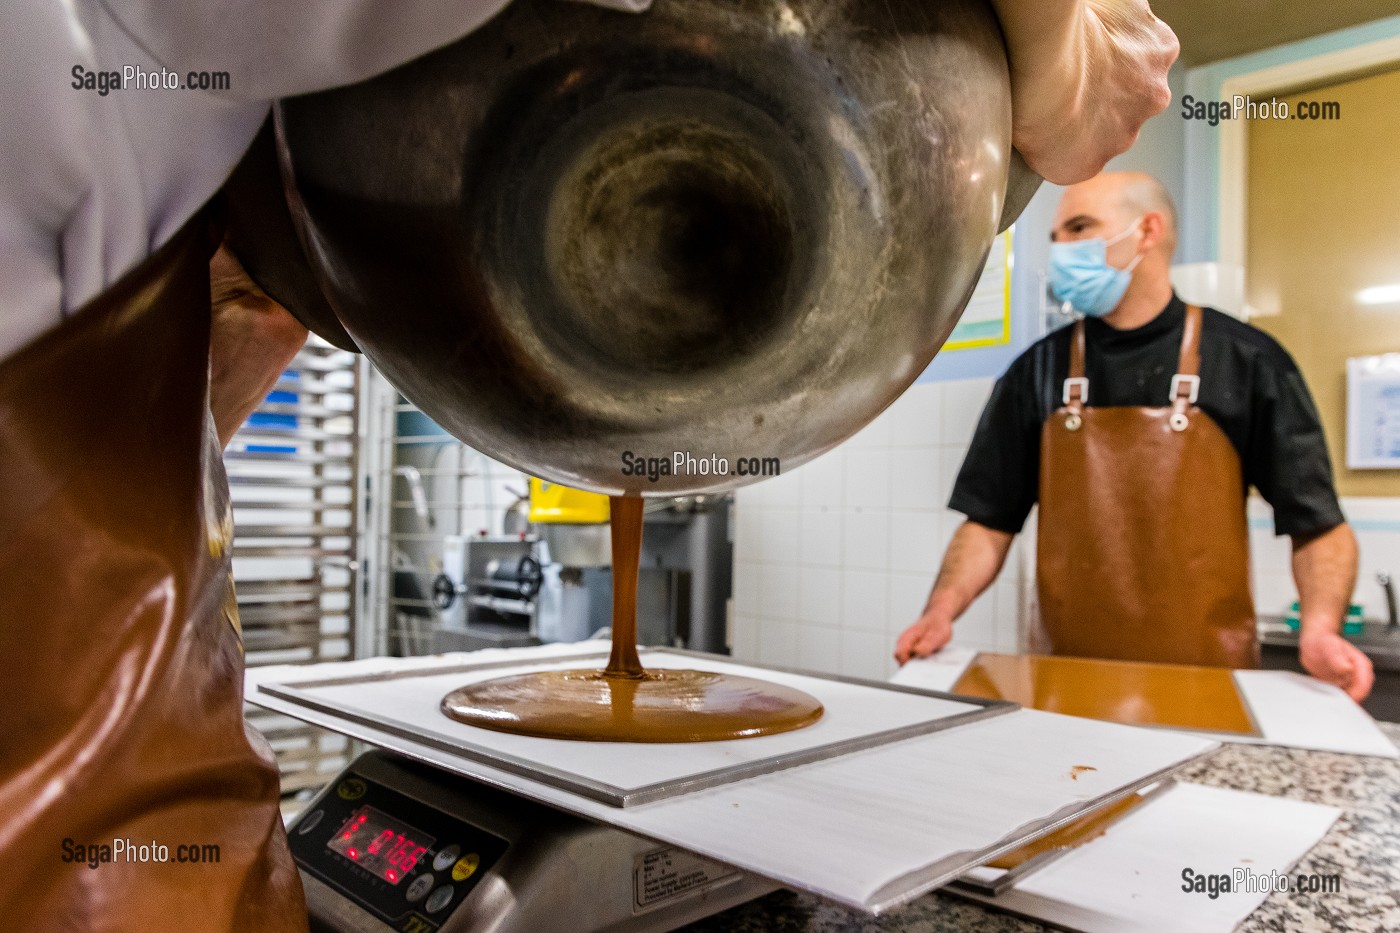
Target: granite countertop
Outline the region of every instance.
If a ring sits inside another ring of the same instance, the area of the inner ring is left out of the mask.
[[[1400,761],[1251,745],[1227,745],[1177,775],[1180,780],[1337,806],[1344,811],[1326,835],[1298,864],[1293,872],[1341,873],[1342,892],[1309,897],[1273,893],[1238,929],[1243,933],[1258,931],[1360,931],[1366,933],[1400,930]],[[1051,929],[935,892],[876,919],[804,895],[781,891],[683,928],[686,933],[940,933],[957,930],[972,933],[1029,933]],[[1400,724],[1381,723],[1382,730],[1400,745]]]

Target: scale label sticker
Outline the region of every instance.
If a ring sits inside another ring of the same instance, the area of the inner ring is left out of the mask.
[[[669,902],[697,894],[721,883],[736,879],[740,874],[739,870],[702,858],[679,848],[662,848],[639,855],[634,859],[634,914],[650,910]]]

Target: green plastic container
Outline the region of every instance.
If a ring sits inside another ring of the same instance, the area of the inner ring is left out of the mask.
[[[1357,604],[1350,604],[1343,626],[1343,635],[1358,635],[1364,632],[1364,620],[1361,606]],[[1295,600],[1283,620],[1291,631],[1298,631],[1300,627],[1300,604]]]

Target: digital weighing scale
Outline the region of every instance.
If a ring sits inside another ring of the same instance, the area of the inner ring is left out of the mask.
[[[313,930],[361,933],[466,933],[579,933],[585,931],[640,933],[669,930],[775,890],[777,885],[677,849],[537,804],[390,753],[371,751],[357,759],[319,793],[287,829],[292,852],[300,869]]]

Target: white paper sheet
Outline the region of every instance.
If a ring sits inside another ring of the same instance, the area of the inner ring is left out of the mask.
[[[911,660],[901,667],[891,679],[891,683],[928,690],[950,691],[979,652],[974,649],[950,644],[927,658]]]
[[[1219,744],[1202,738],[1023,710],[963,726],[670,799],[621,809],[365,725],[258,693],[259,682],[297,681],[369,671],[444,662],[442,657],[248,670],[247,699],[266,707],[540,801],[866,911],[877,912],[910,899],[1023,839],[1028,832],[1203,754]],[[510,649],[513,657],[541,657],[524,649]]]
[[[1382,733],[1371,716],[1337,687],[1298,673],[1285,671],[1242,670],[1234,672],[1234,679],[1263,734],[1262,739],[1243,738],[1239,741],[1389,758],[1400,757],[1395,745]],[[1237,741],[1233,736],[1226,741]]]
[[[1185,868],[1202,875],[1228,875],[1233,886],[1236,868],[1267,877],[1272,870],[1291,879],[1288,872],[1322,837],[1341,813],[1338,808],[1192,784],[1180,784],[1122,817],[1106,833],[1031,874],[998,896],[966,895],[1001,909],[1071,929],[1101,933],[1228,933],[1265,900],[1269,891],[1217,890],[1217,896],[1183,890]]]

